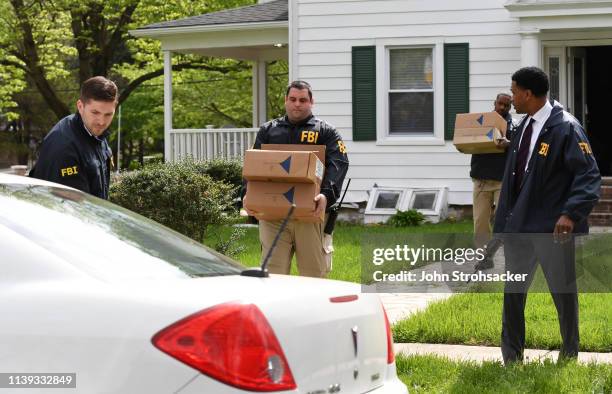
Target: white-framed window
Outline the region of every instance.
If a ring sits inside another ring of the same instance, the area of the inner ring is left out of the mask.
[[[415,209],[428,214],[435,214],[439,195],[441,190],[438,189],[434,189],[430,190],[417,190],[413,191],[410,201],[407,208],[410,209]]]
[[[408,191],[404,188],[382,188],[374,187],[366,207],[366,213],[391,214],[395,213],[404,205],[405,197]]]
[[[412,209],[418,210],[425,216],[427,220],[435,223],[445,218],[447,214],[448,188],[444,187],[420,188],[384,186],[375,186],[371,189],[365,212],[364,223],[378,223],[385,222],[398,211],[404,211]]]
[[[444,128],[444,39],[440,37],[427,39],[413,37],[409,38],[387,38],[376,40],[377,72],[377,145],[445,145]]]
[[[550,83],[549,97],[558,101],[567,108],[568,104],[567,96],[568,97],[567,81],[567,69],[566,65],[569,60],[566,52],[566,48],[554,46],[544,45],[544,71],[548,74]],[[556,41],[554,45],[558,45]]]
[[[393,47],[387,48],[388,64],[388,89],[387,93],[388,123],[388,132],[390,136],[412,135],[433,136],[434,130],[434,78],[433,60],[434,52],[433,47]]]
[[[389,213],[393,214],[400,210],[416,209],[428,214],[435,213],[441,189],[431,189],[395,188],[381,187],[373,187],[366,209],[366,213]]]
[[[547,58],[548,64],[548,72],[550,83],[549,98],[559,101],[560,99],[560,56],[551,56]]]

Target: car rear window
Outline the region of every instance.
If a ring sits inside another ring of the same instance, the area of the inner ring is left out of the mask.
[[[46,186],[14,184],[1,184],[0,189],[0,225],[6,226],[48,250],[70,264],[97,277],[108,279],[189,278],[239,274],[245,268],[238,263],[174,231],[135,213],[108,202],[78,191]]]

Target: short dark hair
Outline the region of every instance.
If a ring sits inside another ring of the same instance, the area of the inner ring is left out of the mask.
[[[500,97],[501,96],[505,96],[511,98],[512,98],[512,95],[509,93],[503,92],[501,92],[497,94],[495,101],[497,101]]]
[[[118,90],[116,85],[113,81],[101,76],[96,76],[86,80],[81,87],[80,94],[80,101],[87,102],[91,100],[111,102],[117,101],[118,97]]]
[[[547,75],[544,71],[537,67],[525,67],[516,71],[512,76],[512,80],[520,87],[524,89],[529,89],[537,97],[541,97],[546,95],[549,89],[549,80]]]
[[[291,88],[295,88],[299,90],[302,90],[307,89],[310,100],[312,100],[312,90],[310,84],[304,81],[298,80],[291,82],[287,87],[285,97],[287,97]]]

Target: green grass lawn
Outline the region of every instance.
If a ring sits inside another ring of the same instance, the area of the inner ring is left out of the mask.
[[[456,295],[448,299],[431,304],[426,310],[418,312],[394,326],[394,338],[396,342],[409,342],[438,343],[500,346],[502,301],[504,294],[481,294],[467,293]],[[612,293],[599,294],[579,294],[579,308],[580,343],[582,351],[612,352]],[[550,349],[557,349],[562,345],[558,327],[557,314],[550,293],[529,293],[525,312],[526,320],[526,344],[527,348]]]
[[[387,226],[365,226],[338,224],[334,232],[334,242],[333,269],[328,278],[361,283],[361,256],[362,240],[371,238],[387,239],[398,234],[440,233],[445,234],[468,234],[472,232],[473,226],[472,221],[462,221],[455,223],[425,224],[417,227],[398,228]],[[246,250],[233,257],[246,266],[256,266],[260,264],[261,254],[257,228],[247,228],[246,234],[241,242]],[[204,240],[204,244],[211,246],[223,239],[227,239],[232,231],[230,226],[216,226],[209,229]],[[297,274],[295,259],[292,265],[292,274]]]
[[[399,378],[408,386],[410,393],[513,393],[612,393],[612,366],[605,364],[578,364],[573,362],[558,365],[548,360],[542,363],[536,362],[505,367],[500,362],[485,362],[481,364],[474,362],[458,362],[434,356],[398,356],[396,360]]]

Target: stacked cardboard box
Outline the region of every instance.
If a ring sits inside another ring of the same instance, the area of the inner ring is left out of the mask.
[[[314,149],[306,150],[297,150],[296,147],[304,147],[297,145],[268,146],[264,145],[262,150],[248,150],[245,154],[243,172],[243,178],[248,181],[245,207],[255,213],[256,218],[260,220],[281,220],[286,216],[292,204],[296,205],[293,216],[294,220],[309,222],[323,222],[324,215],[314,217],[315,204],[314,199],[319,193],[324,171],[324,165],[317,155],[321,153],[319,148],[315,154]],[[274,148],[286,150],[269,150]]]
[[[507,125],[506,120],[501,117],[497,112],[491,112],[487,113],[475,113],[457,114],[456,119],[453,143],[460,152],[469,154],[498,153],[504,152],[503,142],[508,140],[505,139]]]

